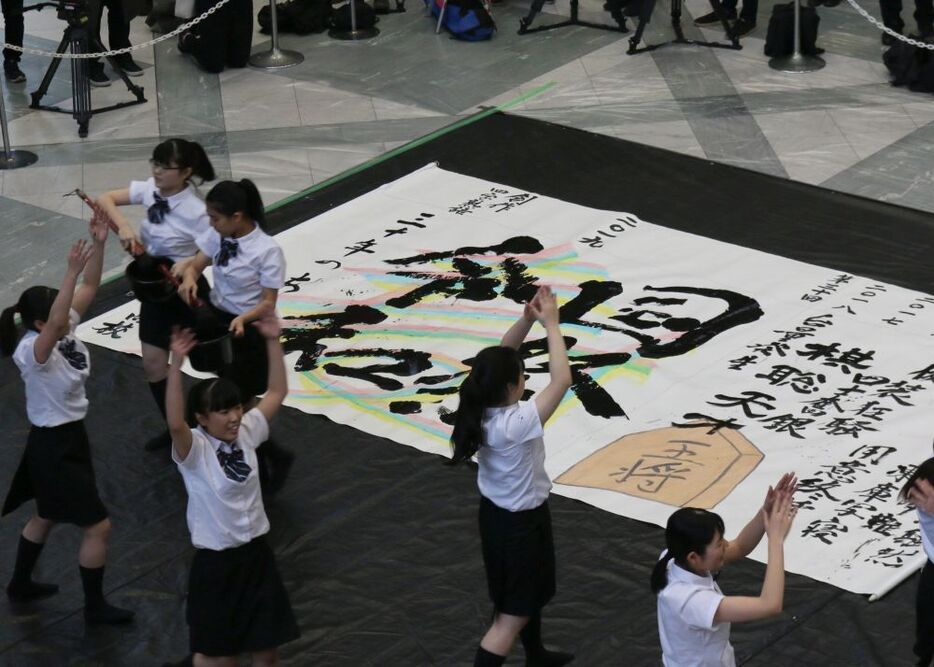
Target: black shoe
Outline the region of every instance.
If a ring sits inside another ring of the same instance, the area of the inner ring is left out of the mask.
[[[177,662],[170,662],[163,663],[162,667],[193,667],[193,655],[189,654],[187,657]]]
[[[6,590],[7,595],[10,600],[14,602],[27,602],[42,599],[48,597],[57,593],[59,589],[58,585],[30,581],[24,585],[15,585],[11,583]]]
[[[736,37],[744,36],[751,32],[756,28],[756,24],[748,22],[744,19],[741,18],[735,22],[732,27],[732,34]]]
[[[143,69],[127,54],[116,58],[117,65],[130,77],[138,77],[143,75]]]
[[[711,12],[695,19],[694,24],[699,26],[716,24],[721,23],[721,15],[715,12]],[[733,20],[734,17],[725,14],[726,20]]]
[[[178,38],[177,47],[180,53],[186,54],[190,54],[193,49],[194,40],[198,38],[189,30],[181,33]]]
[[[172,444],[171,436],[167,430],[162,433],[148,440],[144,445],[144,451],[168,451]]]
[[[26,75],[19,69],[17,61],[4,61],[4,72],[6,80],[12,83],[21,83],[26,81]]]
[[[550,651],[546,649],[534,655],[527,654],[526,659],[526,667],[561,667],[573,661],[575,656],[570,653],[555,651]]]
[[[118,608],[105,602],[102,606],[95,608],[85,608],[84,614],[87,625],[113,625],[126,624],[133,620],[135,613],[134,611]]]
[[[91,85],[97,87],[107,87],[111,85],[111,82],[109,78],[104,72],[102,66],[89,68],[88,79]]]

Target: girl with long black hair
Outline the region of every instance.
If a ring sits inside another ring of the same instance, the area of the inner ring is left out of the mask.
[[[920,577],[916,600],[916,640],[914,646],[914,652],[918,658],[917,667],[929,667],[934,661],[934,503],[925,501],[922,489],[934,483],[934,458],[929,458],[916,468],[900,490],[899,499],[914,504],[918,514],[920,534],[924,551],[928,558]]]
[[[73,245],[68,255],[66,273],[58,290],[38,285],[23,292],[16,304],[0,313],[0,349],[4,356],[12,356],[25,383],[27,415],[31,424],[26,446],[1,512],[5,515],[31,499],[35,499],[36,511],[23,528],[19,542],[13,575],[5,592],[13,602],[26,602],[56,594],[59,586],[32,581],[32,573],[50,531],[56,523],[73,523],[84,530],[78,558],[85,599],[84,617],[89,624],[119,624],[132,620],[134,613],[108,604],[103,595],[103,578],[111,521],[98,493],[84,420],[88,407],[85,385],[90,373],[90,359],[85,345],[74,335],[75,328],[93,301],[100,283],[107,225],[95,215],[90,223],[91,243],[81,240]],[[21,336],[14,319],[17,314],[25,331]],[[83,272],[82,283],[76,283]]]
[[[557,301],[550,288],[541,287],[516,323],[504,335],[499,346],[482,349],[472,361],[470,373],[459,388],[459,402],[452,437],[454,464],[478,457],[478,485],[480,493],[479,521],[481,542],[489,592],[494,608],[493,622],[477,647],[475,667],[502,666],[518,634],[521,638],[529,666],[559,666],[571,661],[573,655],[545,649],[541,637],[541,610],[555,593],[555,557],[548,497],[552,484],[544,468],[543,427],[560,403],[572,381],[565,344],[560,331]],[[524,401],[525,375],[519,348],[536,320],[546,329],[548,347],[550,382],[532,401]]]
[[[117,224],[121,244],[128,250],[138,246],[154,258],[167,258],[172,261],[172,272],[181,278],[187,265],[197,253],[196,238],[211,230],[203,202],[196,185],[215,179],[215,172],[201,144],[174,137],[155,146],[150,161],[153,176],[144,181],[132,181],[129,187],[104,193],[97,200],[98,205]],[[158,302],[141,300],[139,329],[144,373],[154,400],[164,420],[165,414],[165,390],[168,365],[169,336],[173,326],[191,327],[195,325],[193,310],[176,295]],[[147,207],[147,216],[140,222],[138,233],[118,208],[127,205],[141,205]],[[145,443],[146,450],[169,449],[170,439],[166,431]]]
[[[793,497],[798,485],[795,476],[789,473],[782,477],[774,489],[769,487],[763,506],[735,539],[726,541],[724,522],[718,514],[699,508],[680,508],[669,517],[665,531],[666,548],[652,571],[650,585],[656,595],[659,632],[665,667],[731,667],[735,665],[733,649],[729,641],[731,623],[762,619],[781,612],[784,592],[784,567],[783,544],[796,513]],[[760,596],[724,596],[714,578],[723,566],[746,556],[759,544],[764,534],[768,535],[768,562]]]

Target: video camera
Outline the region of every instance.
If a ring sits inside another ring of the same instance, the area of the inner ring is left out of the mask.
[[[58,19],[66,21],[69,25],[76,26],[83,26],[87,24],[90,18],[90,8],[87,0],[58,0],[56,6]]]

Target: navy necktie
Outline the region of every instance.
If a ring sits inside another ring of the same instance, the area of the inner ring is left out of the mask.
[[[221,239],[221,248],[215,259],[215,263],[219,266],[227,266],[229,259],[238,255],[238,241],[227,239]]]
[[[226,476],[230,479],[237,482],[245,482],[251,471],[251,467],[245,462],[243,450],[235,444],[229,445],[231,452],[225,452],[223,447],[219,447],[216,452],[218,460]]]
[[[170,209],[168,200],[155,193],[153,193],[154,202],[147,210],[147,216],[150,223],[155,224],[159,224],[163,222]]]

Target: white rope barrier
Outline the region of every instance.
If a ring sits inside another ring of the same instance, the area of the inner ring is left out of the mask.
[[[231,0],[220,0],[217,4],[211,7],[202,14],[183,24],[171,32],[147,42],[123,48],[95,53],[56,53],[4,43],[3,48],[23,53],[61,59],[93,59],[103,57],[110,57],[129,53],[136,50],[142,49],[172,38],[204,20]]]
[[[934,44],[920,41],[901,34],[892,29],[885,26],[881,21],[877,19],[860,6],[856,0],[847,0],[848,3],[864,18],[880,30],[885,33],[896,39],[916,47],[934,51]]]

